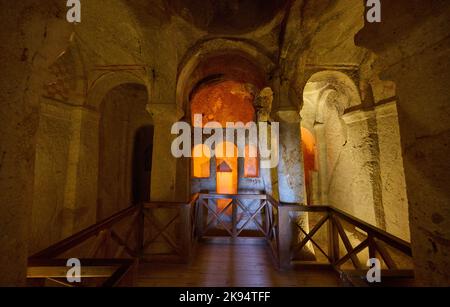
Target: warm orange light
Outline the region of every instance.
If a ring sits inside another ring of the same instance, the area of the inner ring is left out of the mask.
[[[192,158],[193,164],[193,177],[198,178],[209,178],[210,176],[210,162],[211,152],[208,146],[207,146],[203,144],[198,144],[193,148],[192,152],[193,160]]]
[[[222,142],[224,143],[217,144],[215,149],[216,159],[216,165],[217,169],[216,176],[216,182],[217,186],[216,189],[217,193],[222,194],[237,194],[238,190],[238,170],[237,147],[233,143],[227,142]],[[217,201],[218,211],[222,211],[231,200],[232,199],[223,199]],[[225,213],[231,215],[231,207]],[[231,156],[226,154],[228,149],[229,152],[230,150]]]
[[[250,93],[244,84],[236,81],[224,81],[219,83],[208,85],[198,90],[194,95],[191,102],[191,107],[192,121],[194,124],[194,114],[203,114],[203,125],[209,122],[215,121],[220,123],[224,128],[227,122],[241,122],[246,123],[254,121],[254,115],[255,113],[253,105],[254,96]]]
[[[308,202],[311,195],[311,183],[312,173],[315,169],[315,165],[316,147],[315,139],[312,133],[306,128],[302,127],[301,130],[302,142],[302,146],[304,166],[305,180],[306,189],[308,196]]]
[[[253,145],[246,145],[245,149],[244,168],[244,177],[249,178],[259,177],[259,165],[258,161],[259,161],[257,154],[257,147]]]

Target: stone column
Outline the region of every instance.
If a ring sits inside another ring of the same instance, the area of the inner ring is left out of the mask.
[[[177,159],[171,154],[171,145],[176,136],[171,134],[171,126],[183,116],[183,111],[177,106],[173,104],[149,104],[147,109],[152,116],[154,127],[154,133],[151,184],[151,201],[175,201],[177,197],[176,193],[177,175]]]
[[[298,110],[280,110],[275,113],[275,119],[279,122],[280,128],[279,142],[280,140],[278,172],[278,184],[279,198],[280,202],[300,204],[306,204],[306,194],[303,161],[303,156],[301,144],[301,129],[300,116]],[[295,226],[294,222],[308,232],[309,228],[308,214],[290,212],[288,220],[293,221],[290,225],[293,236],[299,242],[304,239],[304,234]],[[294,256],[304,260],[313,260],[314,256],[311,242],[308,242],[299,254]]]
[[[280,128],[280,134],[279,138],[280,144],[279,153],[278,176],[278,186],[280,202],[304,204],[306,203],[305,194],[303,162],[303,157],[301,147],[301,129],[299,112],[296,110],[282,110],[276,112],[275,119],[279,122]]]

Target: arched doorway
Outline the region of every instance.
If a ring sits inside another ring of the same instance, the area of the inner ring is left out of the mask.
[[[148,98],[146,87],[139,84],[130,83],[120,85],[110,90],[103,99],[100,108],[99,141],[98,201],[97,206],[97,220],[104,219],[136,202],[149,200],[151,165],[151,157],[153,137],[152,120],[146,109]]]
[[[301,112],[303,132],[308,130],[314,139],[317,153],[314,170],[310,179],[310,204],[329,204],[378,227],[406,239],[409,239],[407,202],[399,139],[395,131],[399,129],[395,105],[378,105],[373,102],[374,97],[366,97],[363,104],[360,95],[360,91],[353,80],[343,72],[335,71],[322,71],[315,74],[308,80],[303,93],[303,104]],[[305,158],[305,171],[310,168]],[[390,183],[397,182],[396,186]]]

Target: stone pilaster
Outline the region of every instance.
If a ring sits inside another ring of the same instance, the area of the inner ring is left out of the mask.
[[[31,253],[36,252],[74,233],[95,223],[97,202],[98,138],[98,125],[99,117],[97,113],[77,106],[71,106],[51,100],[44,100],[41,104],[40,122],[37,134],[37,143],[35,163],[34,196],[31,213],[31,239],[29,247]]]
[[[151,201],[173,201],[176,199],[177,169],[177,159],[171,154],[171,145],[176,136],[171,134],[171,126],[183,116],[183,111],[177,106],[173,104],[149,104],[147,108],[148,112],[152,115],[154,126],[154,138],[153,147],[151,185]]]

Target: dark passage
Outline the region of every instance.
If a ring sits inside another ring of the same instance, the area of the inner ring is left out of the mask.
[[[153,139],[154,130],[153,126],[148,125],[140,128],[136,133],[134,142],[133,161],[133,179],[132,183],[133,195],[133,203],[145,202],[150,200],[150,191],[151,177],[152,161]]]

